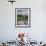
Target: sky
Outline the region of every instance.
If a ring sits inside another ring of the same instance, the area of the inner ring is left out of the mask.
[[[28,15],[28,9],[19,9],[21,10],[17,10],[17,14]]]

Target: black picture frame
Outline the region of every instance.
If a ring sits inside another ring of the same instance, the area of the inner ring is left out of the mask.
[[[15,27],[20,27],[18,28],[27,27],[31,27],[31,8],[15,8]]]

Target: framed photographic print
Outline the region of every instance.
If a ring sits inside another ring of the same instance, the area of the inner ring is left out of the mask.
[[[30,27],[31,25],[31,9],[29,8],[15,8],[15,27]]]

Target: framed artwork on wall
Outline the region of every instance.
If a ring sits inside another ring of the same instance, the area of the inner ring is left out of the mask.
[[[31,27],[31,9],[29,8],[15,8],[15,27]]]

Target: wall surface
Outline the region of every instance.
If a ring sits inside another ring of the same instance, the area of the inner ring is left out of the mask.
[[[17,0],[16,3],[13,4],[13,5],[9,2],[7,1],[9,0],[0,0],[0,41],[5,40],[5,41],[8,40],[15,40],[19,32],[23,32],[28,33],[31,35],[31,39],[39,41],[44,40],[42,41],[46,40],[46,8],[45,4],[46,6],[45,2],[46,2],[45,0]],[[15,8],[31,8],[31,27],[29,28],[16,28],[15,25]]]

